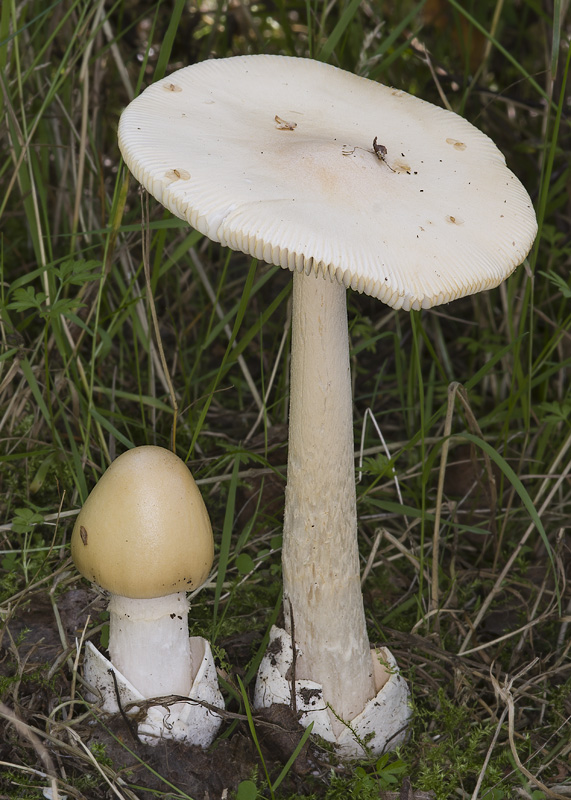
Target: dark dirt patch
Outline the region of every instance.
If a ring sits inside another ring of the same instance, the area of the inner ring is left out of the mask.
[[[15,610],[0,630],[0,700],[11,720],[3,716],[0,723],[0,760],[13,765],[13,769],[0,774],[0,789],[12,792],[18,767],[39,770],[34,777],[36,787],[47,786],[45,775],[56,774],[61,779],[61,764],[65,765],[67,789],[79,791],[75,796],[97,800],[114,796],[103,775],[125,793],[130,786],[133,793],[124,796],[148,800],[166,791],[166,797],[179,797],[181,792],[195,798],[214,800],[232,796],[241,781],[261,773],[262,765],[245,720],[231,713],[216,743],[208,751],[167,741],[153,747],[136,742],[122,717],[101,716],[82,700],[80,681],[72,704],[75,641],[81,634],[89,614],[96,616],[103,608],[102,598],[90,590],[72,589],[58,597],[55,611],[47,591],[38,591]],[[303,731],[289,708],[265,710],[256,716],[256,731],[270,775],[277,776],[299,742]],[[310,770],[307,743],[288,777],[288,790],[304,794],[297,781]],[[239,643],[244,656],[252,641]],[[221,644],[234,651],[236,641]]]

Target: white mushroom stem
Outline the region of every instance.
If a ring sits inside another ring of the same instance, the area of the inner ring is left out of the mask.
[[[134,599],[113,595],[109,604],[110,619],[109,640],[110,659],[115,668],[146,698],[174,695],[188,696],[192,683],[192,663],[188,625],[189,604],[185,592],[179,592],[168,596],[151,599]]]
[[[349,344],[345,286],[327,278],[295,272],[293,278],[292,338],[288,467],[283,538],[284,613],[287,630],[291,634],[290,605],[293,611],[294,639],[297,650],[296,679],[309,679],[322,685],[325,699],[342,719],[349,721],[359,714],[375,692],[360,582],[357,524]],[[337,728],[344,727],[335,719]]]

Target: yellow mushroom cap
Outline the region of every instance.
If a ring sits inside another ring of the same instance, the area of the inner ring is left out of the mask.
[[[91,492],[78,516],[72,533],[71,552],[75,565],[82,575],[114,594],[136,599],[154,598],[191,590],[201,585],[208,575],[213,561],[213,537],[209,517],[198,487],[184,462],[169,450],[154,446],[141,446],[125,452],[112,463]]]

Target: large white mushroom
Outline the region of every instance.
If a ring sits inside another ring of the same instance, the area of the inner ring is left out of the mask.
[[[320,713],[320,732],[339,744],[344,754],[360,755],[364,736],[373,733],[376,752],[399,741],[408,715],[406,687],[387,652],[370,652],[360,586],[346,287],[372,295],[396,309],[422,309],[497,286],[524,260],[536,235],[536,222],[530,198],[492,141],[461,117],[404,93],[313,60],[259,55],[208,61],[180,70],[146,89],[122,114],[118,139],[125,162],[137,179],[168,209],[214,241],[293,271],[293,301],[289,452],[283,543],[283,573],[286,627],[294,619],[296,676],[301,698],[320,697],[310,716]],[[255,696],[258,703],[287,702],[290,687],[285,677],[293,650],[289,632],[272,631],[272,647],[261,669]],[[391,705],[394,720],[384,736],[386,697],[395,691],[400,701]],[[310,709],[304,708],[302,721],[309,722]]]
[[[197,588],[206,580],[213,561],[213,537],[209,517],[198,487],[184,462],[169,450],[153,446],[142,446],[126,451],[113,462],[92,490],[78,516],[72,533],[71,552],[75,564],[82,575],[109,592],[109,661],[88,641],[84,667],[85,678],[102,696],[104,710],[115,713],[125,704],[176,694],[190,699],[186,702],[151,707],[139,728],[140,737],[152,745],[162,738],[173,738],[206,747],[212,742],[222,718],[200,702],[224,708],[209,643],[201,637],[189,637],[187,592]]]

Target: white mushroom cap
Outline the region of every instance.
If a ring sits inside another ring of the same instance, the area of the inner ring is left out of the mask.
[[[524,259],[535,238],[537,225],[530,198],[492,141],[461,117],[412,96],[323,63],[301,58],[261,55],[206,61],[180,70],[147,88],[121,115],[118,142],[127,165],[141,184],[172,212],[215,241],[290,270],[322,273],[356,290],[377,297],[394,308],[423,309],[499,285]],[[373,150],[374,137],[384,154]]]
[[[198,487],[184,462],[169,450],[153,446],[143,446],[126,451],[111,464],[91,492],[78,516],[72,533],[71,552],[77,569],[87,578],[114,594],[135,599],[155,598],[191,590],[201,585],[207,577],[213,561],[213,538],[209,517]]]

